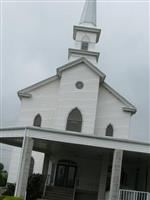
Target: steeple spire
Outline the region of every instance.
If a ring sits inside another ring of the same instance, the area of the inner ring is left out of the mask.
[[[99,41],[101,30],[96,27],[96,0],[85,0],[85,4],[83,9],[80,21],[80,25],[76,26],[74,26],[73,31],[73,38],[75,41],[75,48],[69,48],[68,53],[68,58],[70,61],[83,57],[90,61],[94,64],[96,64],[98,61],[100,53],[96,51],[96,45]]]
[[[80,24],[87,24],[91,25],[96,26],[96,0],[86,0],[82,13],[80,21]]]

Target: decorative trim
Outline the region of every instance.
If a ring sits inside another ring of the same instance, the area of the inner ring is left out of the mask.
[[[32,97],[32,94],[27,93],[23,92],[25,93],[19,92],[18,91],[18,95],[19,97],[30,98]]]
[[[88,27],[78,26],[74,26],[73,29],[73,39],[76,40],[76,35],[78,31],[82,31],[80,32],[84,31],[82,32],[95,33],[97,35],[96,40],[96,44],[99,40],[99,38],[101,33],[101,29],[94,28]]]
[[[84,134],[71,132],[72,131],[64,131],[56,129],[48,128],[44,128],[29,126],[24,127],[26,126],[23,127],[12,127],[4,128],[0,128],[0,132],[3,132],[1,135],[0,133],[0,138],[6,138],[8,137],[4,137],[4,133],[5,131],[14,131],[12,134],[12,135],[11,139],[12,138],[16,137],[16,133],[15,131],[18,130],[27,130],[25,131],[30,130],[37,131],[50,132],[56,134],[54,133],[59,133],[65,135],[78,137],[85,138],[91,138],[99,140],[104,140],[120,142],[125,142],[130,144],[145,145],[148,147],[150,147],[150,143],[148,142],[143,142],[136,140],[122,139],[118,138],[108,137],[104,136],[104,137],[97,136]],[[24,133],[23,135],[20,135],[20,137],[24,137]],[[42,136],[41,134],[41,138],[42,140]]]
[[[99,57],[100,53],[96,52],[83,50],[77,49],[73,49],[69,48],[68,51],[69,58],[71,54],[80,54],[82,56],[89,56],[96,57],[96,61],[98,62]]]
[[[134,114],[138,111],[133,108],[129,107],[123,107],[123,109],[122,107],[123,111],[128,112],[132,112],[130,113]]]

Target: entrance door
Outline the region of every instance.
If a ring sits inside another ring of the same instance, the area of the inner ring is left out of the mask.
[[[71,188],[74,187],[75,179],[76,175],[76,171],[77,167],[73,165],[63,164],[62,165],[61,163],[57,165],[57,169],[56,173],[55,184],[57,186],[67,187]]]

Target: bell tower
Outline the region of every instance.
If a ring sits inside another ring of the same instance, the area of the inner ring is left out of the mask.
[[[68,57],[69,61],[72,61],[81,57],[84,57],[90,61],[95,64],[98,62],[99,58],[99,52],[96,51],[96,45],[99,41],[101,30],[96,27],[96,0],[86,0],[81,16],[81,18],[78,26],[74,26],[73,29],[73,38],[75,41],[75,48],[70,48],[68,51]]]

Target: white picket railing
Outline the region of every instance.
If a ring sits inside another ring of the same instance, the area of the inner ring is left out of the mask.
[[[119,199],[117,200],[150,200],[150,193],[141,191],[128,190],[120,189],[119,194]]]

